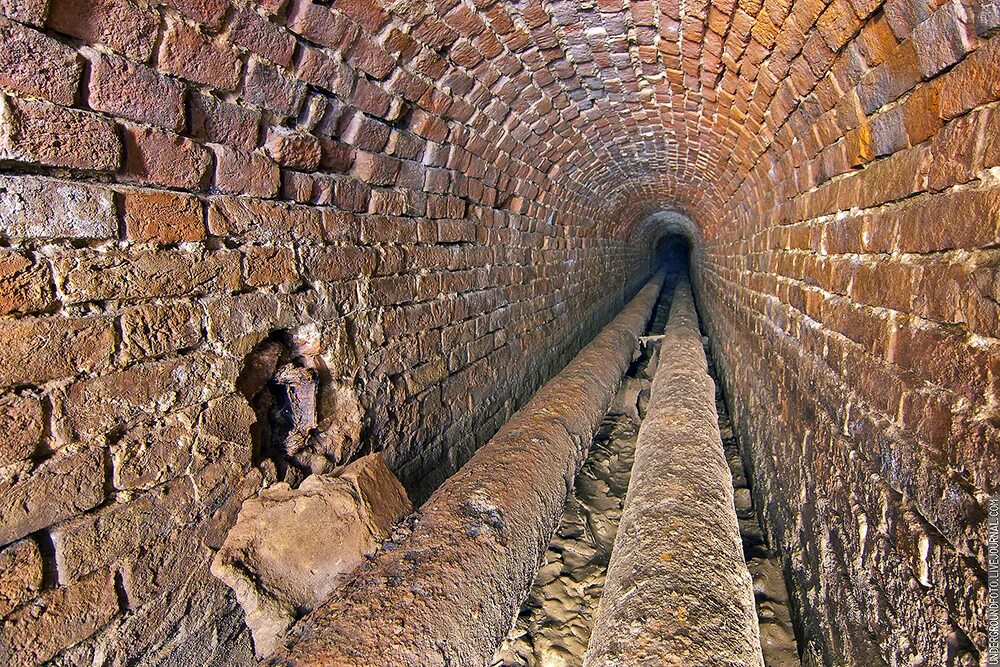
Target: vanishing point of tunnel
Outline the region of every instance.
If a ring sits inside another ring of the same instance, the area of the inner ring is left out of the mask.
[[[1000,667],[1000,0],[0,0],[0,667]]]

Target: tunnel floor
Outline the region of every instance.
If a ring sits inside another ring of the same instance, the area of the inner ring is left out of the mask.
[[[650,387],[659,357],[659,340],[668,320],[677,273],[667,278],[639,350],[591,444],[587,458],[566,501],[560,523],[514,625],[490,664],[494,667],[578,667],[582,664],[596,615],[630,479],[638,433],[649,401]],[[780,556],[769,549],[753,508],[748,480],[706,339],[705,343],[710,373],[716,384],[716,403],[725,454],[732,473],[737,512],[745,555],[753,580],[764,661],[768,667],[797,667],[800,663]]]

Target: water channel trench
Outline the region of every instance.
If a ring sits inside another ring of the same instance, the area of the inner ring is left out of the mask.
[[[552,539],[530,591],[507,638],[497,652],[490,667],[581,667],[590,637],[630,480],[638,432],[649,402],[651,382],[658,364],[660,337],[666,325],[677,280],[687,268],[684,261],[668,275],[639,350],[593,440],[587,458],[566,501],[558,529]],[[752,578],[764,660],[766,667],[792,667],[800,664],[780,557],[770,549],[754,510],[748,479],[708,347],[708,339],[703,337],[711,375],[716,385],[716,405],[724,451],[732,474],[736,510],[744,552]]]

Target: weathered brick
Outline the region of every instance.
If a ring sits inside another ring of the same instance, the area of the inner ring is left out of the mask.
[[[9,238],[86,238],[103,239],[117,237],[118,225],[113,193],[110,189],[62,180],[27,175],[23,176],[0,176],[0,231]]]
[[[6,616],[17,607],[38,595],[43,583],[43,565],[41,555],[37,545],[34,541],[28,539],[20,541],[0,550],[0,617]]]
[[[54,300],[54,285],[50,268],[47,263],[18,252],[4,249],[0,251],[0,314],[36,312],[46,309]]]
[[[216,236],[243,238],[248,240],[268,243],[310,240],[322,240],[323,236],[320,211],[307,207],[290,205],[258,199],[225,196],[212,198],[209,210],[208,222],[211,233]]]
[[[43,98],[62,105],[72,105],[79,85],[81,70],[80,62],[73,50],[40,32],[0,17],[0,40],[5,46],[0,52],[0,88],[10,91]]]
[[[0,661],[9,665],[41,664],[55,656],[62,648],[72,646],[86,639],[111,620],[119,611],[112,573],[104,571],[96,573],[68,587],[61,587],[45,592],[41,598],[23,607],[6,619],[0,630]]]
[[[941,86],[939,91],[942,117],[949,120],[975,107],[1000,98],[1000,80],[994,75],[1000,66],[1000,40],[994,38],[989,40],[941,77]]]
[[[0,158],[49,166],[101,171],[115,171],[120,163],[121,143],[112,124],[96,114],[55,106],[45,102],[0,97]]]
[[[197,197],[166,192],[138,190],[126,190],[121,193],[126,239],[139,242],[170,243],[202,240],[206,234],[202,204]]]
[[[317,48],[303,47],[295,72],[297,78],[310,84],[324,89],[341,97],[348,97],[352,91],[355,75],[352,69],[345,63],[334,58]]]
[[[308,280],[323,281],[333,281],[354,279],[370,275],[374,272],[377,262],[377,255],[373,250],[348,246],[340,247],[326,246],[328,247],[313,247],[302,250],[302,262],[304,275]]]
[[[143,304],[122,311],[120,322],[122,337],[121,353],[124,361],[129,362],[142,358],[158,356],[196,346],[202,340],[202,311],[198,306],[185,302],[173,302],[166,304]]]
[[[314,170],[319,166],[322,155],[319,140],[313,135],[286,129],[282,127],[268,127],[265,149],[272,158],[282,166],[304,170]]]
[[[133,499],[109,505],[89,514],[57,526],[51,532],[56,558],[56,568],[60,584],[68,585],[94,572],[107,570],[126,559],[135,558],[146,545],[169,534],[171,529],[189,517],[193,500],[193,490],[189,481],[185,480],[138,495]],[[147,432],[149,441],[124,443],[123,447],[157,446],[151,442],[157,438],[180,437],[191,428],[175,421],[177,429],[173,434]],[[182,449],[184,440],[161,443],[161,447]],[[180,460],[173,460],[173,465],[182,465]],[[187,457],[191,454],[189,442]]]
[[[261,115],[258,111],[220,101],[213,98],[195,93],[190,95],[190,119],[192,136],[208,141],[226,145],[233,148],[248,151],[253,150],[257,145]]]
[[[148,184],[189,189],[202,189],[207,183],[212,162],[208,151],[185,137],[155,128],[127,124],[124,128],[126,157],[122,175],[128,180]]]
[[[225,14],[228,4],[226,0],[164,0],[164,3],[177,9],[187,16],[212,28],[218,27]]]
[[[356,154],[352,172],[356,177],[371,185],[393,185],[400,170],[400,161],[390,157],[359,150]]]
[[[281,68],[267,64],[253,56],[249,62],[247,74],[242,89],[242,95],[249,103],[262,107],[283,117],[293,116],[297,114],[305,97],[306,87],[304,83],[290,76]]]
[[[28,458],[33,455],[45,428],[45,418],[40,401],[36,398],[28,395],[7,394],[0,396],[0,467]],[[0,590],[0,607],[2,607],[3,594]],[[0,610],[0,617],[4,614]]]
[[[103,44],[133,60],[144,62],[151,56],[160,19],[155,11],[126,0],[50,0],[48,26],[58,32],[74,36],[93,44]]]
[[[224,250],[209,252],[199,249],[158,249],[147,247],[132,247],[99,252],[89,248],[62,252],[54,262],[55,272],[64,292],[67,304],[90,301],[143,299],[153,297],[184,296],[217,290],[232,290],[240,287],[241,279],[238,254]]]
[[[287,285],[298,281],[297,262],[293,251],[287,248],[279,247],[249,246],[244,250],[247,284],[258,287],[268,285]]]
[[[194,82],[213,86],[222,90],[236,90],[240,81],[241,64],[234,49],[219,43],[183,23],[178,22],[169,26],[163,38],[158,59],[159,67],[165,72]]]
[[[959,61],[974,47],[975,39],[971,16],[963,5],[956,0],[951,0],[940,7],[932,15],[913,30],[912,37],[921,74],[927,78],[932,77],[945,68]]]
[[[185,356],[156,361],[147,361],[124,370],[76,382],[69,389],[65,404],[67,423],[77,437],[85,439],[101,435],[141,417],[160,414],[185,408],[232,391],[239,371],[236,362],[212,352],[196,352]]]
[[[378,80],[385,79],[392,71],[395,66],[394,60],[384,49],[368,40],[358,40],[348,59],[351,66]]]
[[[289,11],[288,22],[289,29],[316,43],[321,44],[333,49],[346,51],[357,37],[359,29],[342,15],[332,12],[329,7],[314,3],[309,0],[292,0]]]
[[[0,0],[0,14],[20,22],[36,26],[42,26],[48,13],[49,0]]]
[[[94,447],[77,451],[59,451],[52,457],[34,467],[24,463],[18,470],[6,469],[8,475],[0,481],[0,544],[7,544],[59,521],[88,510],[104,500],[104,472],[101,452]]]
[[[178,133],[185,128],[184,87],[179,81],[159,74],[153,69],[132,63],[127,60],[88,49],[84,52],[91,63],[88,101],[91,108],[135,121],[150,123]]]
[[[111,318],[97,316],[93,317],[73,318],[55,316],[42,318],[27,318],[0,322],[0,339],[6,352],[0,363],[0,386],[35,384],[98,370],[108,363],[114,350],[116,336]]]
[[[280,183],[280,172],[277,165],[265,156],[257,152],[249,153],[231,149],[223,145],[210,146],[215,155],[215,170],[214,185],[222,193],[243,195],[267,198],[276,196]]]
[[[233,42],[273,62],[287,67],[291,66],[295,42],[293,38],[276,25],[270,22],[249,8],[241,8],[236,10],[230,20],[230,27],[229,36]]]

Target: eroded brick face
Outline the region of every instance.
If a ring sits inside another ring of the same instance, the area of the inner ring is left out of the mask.
[[[250,1],[208,0],[0,0],[0,339],[0,563],[0,664],[89,663],[102,654],[123,665],[169,654],[177,664],[253,663],[240,610],[207,568],[243,500],[274,478],[256,452],[246,384],[255,349],[275,335],[308,351],[323,376],[357,391],[367,437],[418,500],[450,473],[615,313],[647,275],[664,208],[684,212],[698,225],[695,288],[741,433],[752,453],[755,488],[794,581],[810,649],[826,664],[964,664],[985,648],[984,497],[1000,490],[997,401],[1000,378],[1000,41],[997,2],[637,0]]]

